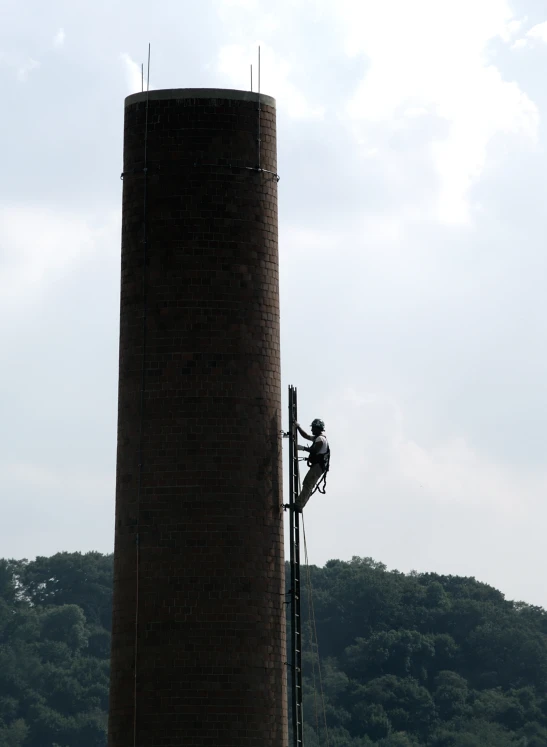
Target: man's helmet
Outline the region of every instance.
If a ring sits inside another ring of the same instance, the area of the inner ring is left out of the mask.
[[[311,426],[312,430],[314,428],[318,428],[323,431],[324,429],[325,431],[325,424],[323,420],[318,418],[317,418],[312,421]]]

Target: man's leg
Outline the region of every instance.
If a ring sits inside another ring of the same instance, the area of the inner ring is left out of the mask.
[[[304,479],[301,491],[296,500],[296,508],[301,511],[305,506],[315,486],[323,473],[321,465],[315,463],[309,470]]]

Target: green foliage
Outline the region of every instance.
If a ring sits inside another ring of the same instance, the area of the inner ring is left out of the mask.
[[[18,580],[22,587],[21,593],[34,605],[53,605],[57,606],[75,604],[82,608],[88,624],[97,624],[109,630],[111,626],[112,604],[112,556],[94,552],[84,554],[64,552],[48,557],[38,557],[32,562],[20,562]]]
[[[470,707],[468,706],[469,696],[469,692],[468,685],[465,679],[455,672],[451,671],[441,671],[435,679],[434,684],[433,696],[438,716],[444,721],[448,721],[454,718],[464,716],[470,714]]]
[[[23,719],[14,719],[9,726],[2,726],[0,721],[0,747],[24,747],[29,733],[29,728]]]
[[[88,638],[88,632],[86,629],[86,619],[82,609],[74,604],[69,604],[58,607],[50,608],[43,613],[41,621],[41,637],[43,640],[61,642],[67,645],[71,652],[75,653],[87,646]]]
[[[304,747],[327,747],[326,728],[330,747],[547,747],[547,613],[540,608],[507,601],[500,592],[471,578],[388,571],[384,565],[369,558],[353,558],[351,562],[329,561],[323,568],[311,567],[315,624],[304,625]],[[0,747],[105,747],[108,702],[112,568],[112,557],[94,553],[62,553],[33,561],[0,560]],[[310,640],[316,626],[321,658]],[[308,591],[303,588],[302,611],[309,610]]]
[[[547,747],[547,613],[540,608],[507,601],[499,591],[474,579],[428,574],[388,572],[385,566],[368,558],[353,558],[351,562],[330,561],[322,568],[310,567],[314,612],[320,650],[323,685],[329,742],[345,747],[519,747]],[[313,670],[319,691],[317,648],[310,654],[312,624],[304,629],[307,652],[304,656],[304,714],[308,747],[326,745],[325,728],[313,713],[317,699],[312,680]],[[308,590],[303,589],[302,610],[309,610]]]
[[[51,558],[37,558],[34,562],[0,560],[0,747],[105,747],[108,702],[110,621],[112,573],[111,557],[98,554],[61,553]]]

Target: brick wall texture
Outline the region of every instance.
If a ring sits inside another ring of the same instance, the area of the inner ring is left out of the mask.
[[[257,166],[258,97],[253,100],[188,96],[183,90],[166,99],[156,99],[151,91],[148,108],[147,180],[143,174],[146,107],[144,95],[125,103],[119,394],[112,657],[109,747],[287,747],[286,672],[281,475],[280,365],[276,178],[247,168]],[[261,167],[276,172],[275,108],[261,105]]]

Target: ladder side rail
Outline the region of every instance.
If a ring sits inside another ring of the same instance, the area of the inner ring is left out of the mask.
[[[290,533],[291,603],[291,655],[290,659],[291,671],[291,696],[293,743],[294,747],[298,747],[298,724],[297,720],[298,714],[296,667],[296,606],[295,602],[296,578],[295,551],[294,522],[295,513],[294,509],[295,503],[294,484],[294,465],[296,453],[294,438],[295,434],[294,423],[296,419],[294,411],[294,388],[289,385],[289,509]]]
[[[293,547],[292,555],[293,561],[292,569],[293,593],[292,597],[293,643],[293,719],[294,747],[303,747],[303,713],[302,702],[303,698],[302,679],[302,629],[301,606],[301,576],[300,553],[300,514],[296,509],[296,499],[300,490],[299,479],[299,468],[297,444],[297,434],[294,425],[297,421],[297,388],[292,387],[291,413],[293,419],[291,423],[292,459],[290,468],[292,484],[291,493],[292,497],[291,520],[291,540]]]
[[[300,536],[300,514],[294,511],[295,560],[295,594],[294,596],[296,641],[295,652],[295,681],[296,703],[296,718],[297,738],[296,747],[300,747],[303,743],[303,713],[302,650],[303,643],[302,636],[301,595]]]

